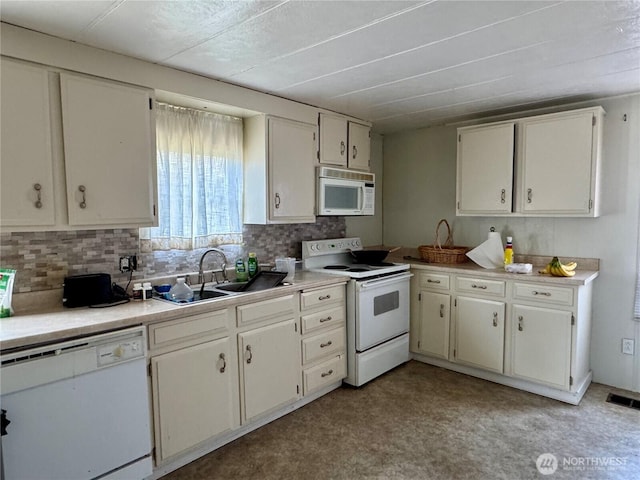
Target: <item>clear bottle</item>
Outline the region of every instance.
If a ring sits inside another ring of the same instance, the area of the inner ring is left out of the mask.
[[[143,300],[148,300],[152,298],[153,292],[152,287],[150,282],[144,282],[142,286],[143,294]]]
[[[246,266],[244,261],[243,258],[238,258],[235,263],[236,281],[240,282],[244,282],[248,280],[248,275]]]
[[[255,276],[258,272],[259,268],[258,267],[258,261],[256,255],[256,253],[252,252],[250,254],[249,252],[248,265],[248,272],[249,278],[251,278]]]
[[[132,299],[135,301],[142,301],[143,299],[143,288],[141,283],[134,283],[133,289],[132,292]]]
[[[513,252],[512,237],[506,237],[506,244],[504,252],[504,265],[513,264]]]
[[[169,298],[173,301],[181,303],[186,303],[192,301],[194,296],[192,289],[185,283],[185,278],[180,277],[176,279],[176,284],[172,286],[169,292]]]

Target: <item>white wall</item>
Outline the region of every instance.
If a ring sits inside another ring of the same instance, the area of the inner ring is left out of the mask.
[[[375,216],[350,217],[346,217],[346,237],[360,237],[365,245],[369,246],[382,244],[383,206],[383,137],[372,133],[371,140],[371,172],[376,174],[376,185]]]
[[[383,240],[385,244],[412,247],[433,242],[436,224],[440,218],[447,218],[454,230],[454,242],[459,245],[475,246],[485,240],[490,226],[514,238],[514,248],[518,253],[600,258],[600,277],[595,280],[591,360],[595,381],[640,392],[640,323],[633,320],[633,300],[637,272],[638,234],[640,211],[640,95],[610,98],[588,104],[574,105],[570,108],[601,104],[607,112],[604,128],[602,181],[603,185],[603,214],[597,219],[455,217],[456,127],[436,127],[387,135],[384,139],[384,214]],[[636,356],[621,354],[622,337],[636,339]],[[571,178],[555,178],[549,171],[549,181],[558,183],[559,188]]]

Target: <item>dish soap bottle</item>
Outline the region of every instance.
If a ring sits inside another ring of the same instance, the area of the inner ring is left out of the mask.
[[[245,282],[248,280],[248,276],[246,267],[243,258],[238,258],[235,263],[236,281],[239,282]]]
[[[249,278],[251,278],[255,276],[258,272],[258,263],[256,255],[256,253],[252,252],[250,254],[249,252],[248,265],[248,272]]]
[[[181,277],[176,279],[176,284],[172,286],[169,292],[169,298],[176,302],[183,303],[187,303],[192,301],[194,296],[192,289],[185,283],[185,278]]]
[[[513,254],[512,237],[508,236],[507,238],[506,236],[506,246],[504,252],[504,265],[513,264]]]

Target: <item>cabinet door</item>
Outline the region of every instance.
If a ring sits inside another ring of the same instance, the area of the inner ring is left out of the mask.
[[[158,461],[163,460],[218,434],[232,429],[237,426],[237,364],[231,353],[229,336],[224,338],[157,356],[151,358],[152,372],[152,384]]]
[[[340,117],[321,113],[319,116],[319,123],[320,135],[319,150],[320,156],[319,160],[321,164],[329,164],[347,167],[347,121],[344,117]]]
[[[238,335],[240,358],[242,364],[243,382],[243,421],[248,421],[255,417],[281,406],[299,399],[299,385],[301,373],[300,343],[295,320],[291,319],[246,332]]]
[[[286,222],[315,222],[315,174],[314,170],[315,138],[316,127],[310,124],[277,118],[269,118],[268,122],[269,150],[270,205],[269,212],[271,220]]]
[[[69,220],[70,225],[129,225],[151,226],[154,221],[155,197],[155,130],[152,118],[150,90],[90,78],[60,73]]]
[[[595,161],[593,148],[594,112],[588,111],[554,117],[523,121],[520,132],[520,155],[522,167],[522,186],[520,194],[521,210],[526,213],[542,213],[589,214],[592,206],[592,168]]]
[[[495,214],[510,213],[512,209],[512,196],[514,149],[514,123],[508,123],[483,127],[477,127],[458,130],[457,166],[457,214]]]
[[[450,302],[450,295],[423,291],[420,294],[420,318],[418,347],[419,351],[435,356],[448,359],[449,355]]]
[[[475,298],[463,297],[457,297],[456,340],[455,359],[459,362],[500,373],[503,373],[504,336],[505,326],[504,321],[505,303]]]
[[[348,126],[348,139],[349,143],[348,154],[348,167],[350,168],[364,170],[368,171],[370,168],[370,127],[349,121]]]
[[[513,375],[568,390],[570,386],[571,336],[572,332],[571,319],[573,314],[569,311],[564,311],[520,305],[514,305],[512,318],[513,368]]]
[[[2,72],[1,91],[1,116],[0,209],[0,218],[3,226],[49,226],[55,223],[53,166],[48,72],[44,69],[7,60],[2,58],[0,68]]]

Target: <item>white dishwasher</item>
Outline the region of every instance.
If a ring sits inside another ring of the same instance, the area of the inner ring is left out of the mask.
[[[1,454],[4,480],[65,479],[141,479],[152,474],[150,417],[146,363],[145,328],[140,326],[29,349],[2,354],[0,405],[9,423],[1,440]]]

